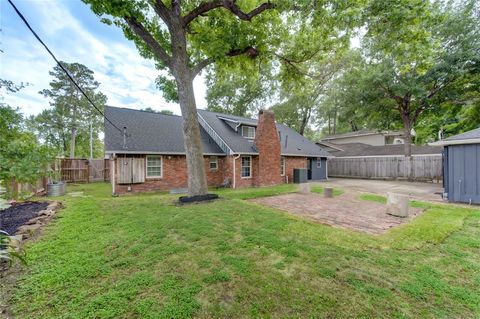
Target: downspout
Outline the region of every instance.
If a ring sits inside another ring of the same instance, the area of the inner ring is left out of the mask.
[[[238,122],[238,123],[235,128],[235,131],[238,132],[239,125],[240,127],[242,123]]]
[[[112,156],[113,159],[111,167],[111,173],[112,191],[112,196],[117,196],[115,188],[116,181],[115,178],[115,173],[116,169],[115,164],[116,159],[115,158],[115,152]]]
[[[326,166],[326,180],[328,180],[329,179],[328,174],[328,160],[329,160],[327,156],[325,164]]]
[[[239,154],[235,157],[234,155],[233,160],[233,189],[237,188],[236,187],[236,164],[235,166],[236,159],[240,158],[240,154]]]

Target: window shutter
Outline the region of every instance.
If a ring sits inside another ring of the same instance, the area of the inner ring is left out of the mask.
[[[117,170],[117,180],[118,184],[130,184],[132,181],[132,158],[124,158],[118,157],[116,162]]]
[[[133,170],[132,179],[132,183],[141,183],[145,182],[145,158],[133,158],[133,164],[132,166]]]

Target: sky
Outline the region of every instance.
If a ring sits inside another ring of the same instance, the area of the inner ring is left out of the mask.
[[[138,53],[134,44],[125,38],[119,27],[102,24],[97,16],[91,12],[88,6],[79,0],[12,0],[17,7],[40,37],[60,61],[82,63],[95,72],[95,79],[101,83],[100,89],[108,98],[108,105],[138,109],[150,107],[156,110],[170,110],[177,114],[181,114],[178,104],[168,103],[163,99],[162,94],[155,86],[155,80],[158,74],[153,61],[142,58]],[[56,64],[43,47],[34,37],[16,14],[7,1],[3,0],[0,3],[0,49],[0,78],[19,83],[30,83],[27,87],[16,93],[8,94],[1,92],[4,102],[14,107],[18,107],[26,116],[36,114],[49,107],[49,100],[37,92],[49,87],[49,83],[52,79],[49,73]],[[197,76],[194,82],[197,108],[206,108],[206,87],[202,76]]]

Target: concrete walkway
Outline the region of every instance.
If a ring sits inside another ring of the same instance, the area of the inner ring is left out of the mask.
[[[443,189],[441,183],[425,183],[402,181],[367,180],[363,179],[331,178],[327,181],[323,182],[314,182],[315,184],[319,184],[323,186],[342,188],[346,190],[352,190],[360,192],[373,193],[383,195],[385,195],[389,192],[397,193],[407,195],[414,199],[437,202],[444,202],[442,198]]]

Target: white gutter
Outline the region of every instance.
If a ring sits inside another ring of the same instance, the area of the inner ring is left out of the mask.
[[[430,143],[427,145],[434,146],[446,146],[451,145],[470,144],[475,144],[480,143],[480,138],[471,138],[473,139],[469,139],[449,140],[443,140],[435,142]]]
[[[235,189],[236,187],[236,164],[235,166],[236,159],[240,158],[241,155],[239,154],[235,157],[234,155],[233,160],[233,187],[231,188]]]
[[[326,165],[326,179],[328,180],[329,179],[328,174],[328,158],[326,162],[325,161]]]
[[[232,149],[221,137],[209,124],[203,117],[200,113],[200,112],[197,111],[198,118],[199,116],[205,124],[215,133],[216,137],[218,137],[225,145],[229,150],[231,152],[227,152],[230,154],[234,152],[233,151]],[[207,133],[208,135],[208,132]]]

